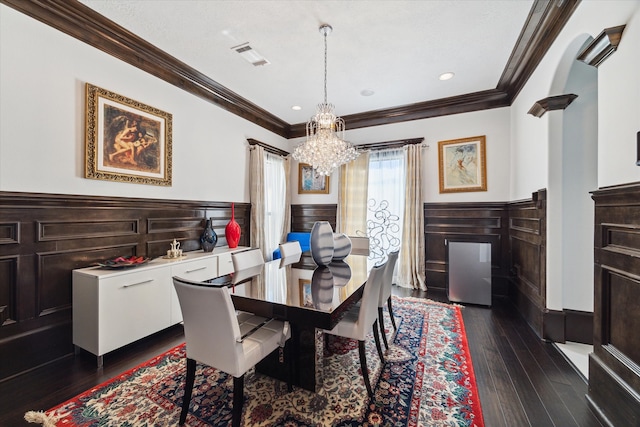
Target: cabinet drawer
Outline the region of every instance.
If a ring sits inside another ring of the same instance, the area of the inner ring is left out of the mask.
[[[211,257],[209,258],[196,260],[182,263],[172,266],[171,269],[172,276],[177,276],[188,280],[197,281],[202,281],[217,277],[218,273],[217,268],[217,262],[216,257]]]

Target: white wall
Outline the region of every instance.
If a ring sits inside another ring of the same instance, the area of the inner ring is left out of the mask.
[[[582,123],[584,129],[597,130],[598,157],[597,162],[597,181],[592,188],[640,181],[640,169],[636,165],[635,133],[640,129],[640,25],[639,1],[590,1],[582,2],[511,107],[512,164],[511,175],[511,200],[524,198],[539,188],[548,188],[547,269],[547,307],[551,309],[569,308],[588,311],[592,309],[592,285],[593,263],[584,259],[579,274],[567,274],[568,263],[577,264],[575,257],[564,257],[563,253],[571,252],[571,241],[563,240],[562,182],[567,180],[562,176],[572,172],[552,165],[564,162],[556,157],[569,154],[562,147],[563,140],[575,138],[575,130],[562,129],[568,123],[562,120],[563,111],[551,111],[539,119],[527,114],[528,109],[538,100],[549,96],[563,94],[565,89],[572,89],[571,85],[557,78],[569,65],[565,55],[589,37],[595,38],[606,28],[627,24],[618,50],[597,69],[597,126],[592,123]],[[583,288],[588,279],[591,289]],[[582,100],[576,103],[575,109],[581,104]],[[591,233],[590,227],[583,232]],[[566,114],[571,114],[569,105]],[[571,189],[565,186],[565,192]]]
[[[508,108],[495,109],[433,118],[347,131],[346,138],[354,144],[363,144],[394,140],[424,137],[428,147],[423,149],[423,201],[428,203],[441,202],[470,202],[509,201],[510,117]],[[438,141],[465,138],[486,134],[487,186],[488,190],[483,192],[453,193],[440,194],[438,176]],[[330,180],[330,195],[297,195],[298,170],[296,162],[292,163],[292,185],[295,191],[292,197],[292,204],[321,203],[337,203],[338,195],[338,172],[333,173]],[[292,150],[303,138],[291,142],[290,149]]]
[[[550,93],[553,78],[567,48],[580,35],[587,34],[595,38],[605,28],[627,24],[619,48],[598,69],[599,104],[598,117],[599,162],[598,187],[640,181],[640,168],[636,166],[635,134],[640,128],[640,1],[588,0],[581,3],[511,107],[511,119],[512,161],[511,178],[512,184],[511,201],[529,197],[532,192],[548,186],[547,154],[549,112],[540,119],[526,113],[536,101],[556,93]]]
[[[249,159],[246,138],[253,138],[281,148],[286,147],[286,140],[161,80],[156,78],[10,8],[0,4],[0,190],[6,191],[135,197],[187,200],[249,202],[249,190],[247,174]],[[85,86],[86,82],[173,114],[173,185],[169,187],[84,179]]]

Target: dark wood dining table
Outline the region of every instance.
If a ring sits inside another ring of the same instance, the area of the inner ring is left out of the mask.
[[[292,337],[287,342],[285,353],[291,355],[287,363],[281,363],[278,350],[258,364],[256,369],[260,372],[286,381],[290,367],[293,373],[292,384],[316,392],[322,385],[322,375],[324,340],[323,329],[332,329],[340,320],[348,309],[361,299],[368,273],[366,256],[351,255],[343,261],[335,261],[326,267],[311,267],[298,264],[287,264],[286,259],[267,262],[263,266],[247,271],[240,271],[231,275],[232,300],[237,310],[247,311],[266,317],[289,321]]]

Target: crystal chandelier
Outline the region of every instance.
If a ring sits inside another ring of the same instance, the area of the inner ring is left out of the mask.
[[[334,105],[327,102],[327,36],[333,30],[329,24],[323,24],[319,29],[324,36],[324,102],[318,104],[316,113],[308,122],[306,128],[306,140],[294,149],[293,158],[299,162],[310,164],[319,175],[330,175],[336,168],[357,158],[359,154],[351,143],[344,140],[345,125],[343,119],[338,117],[334,113]]]

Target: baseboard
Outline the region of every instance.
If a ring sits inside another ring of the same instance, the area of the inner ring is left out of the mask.
[[[567,341],[593,345],[594,328],[593,325],[593,312],[587,312],[567,309],[561,310],[549,310],[538,306],[525,295],[519,291],[513,284],[513,290],[510,296],[512,302],[520,313],[534,330],[542,339],[550,341],[563,343]]]

